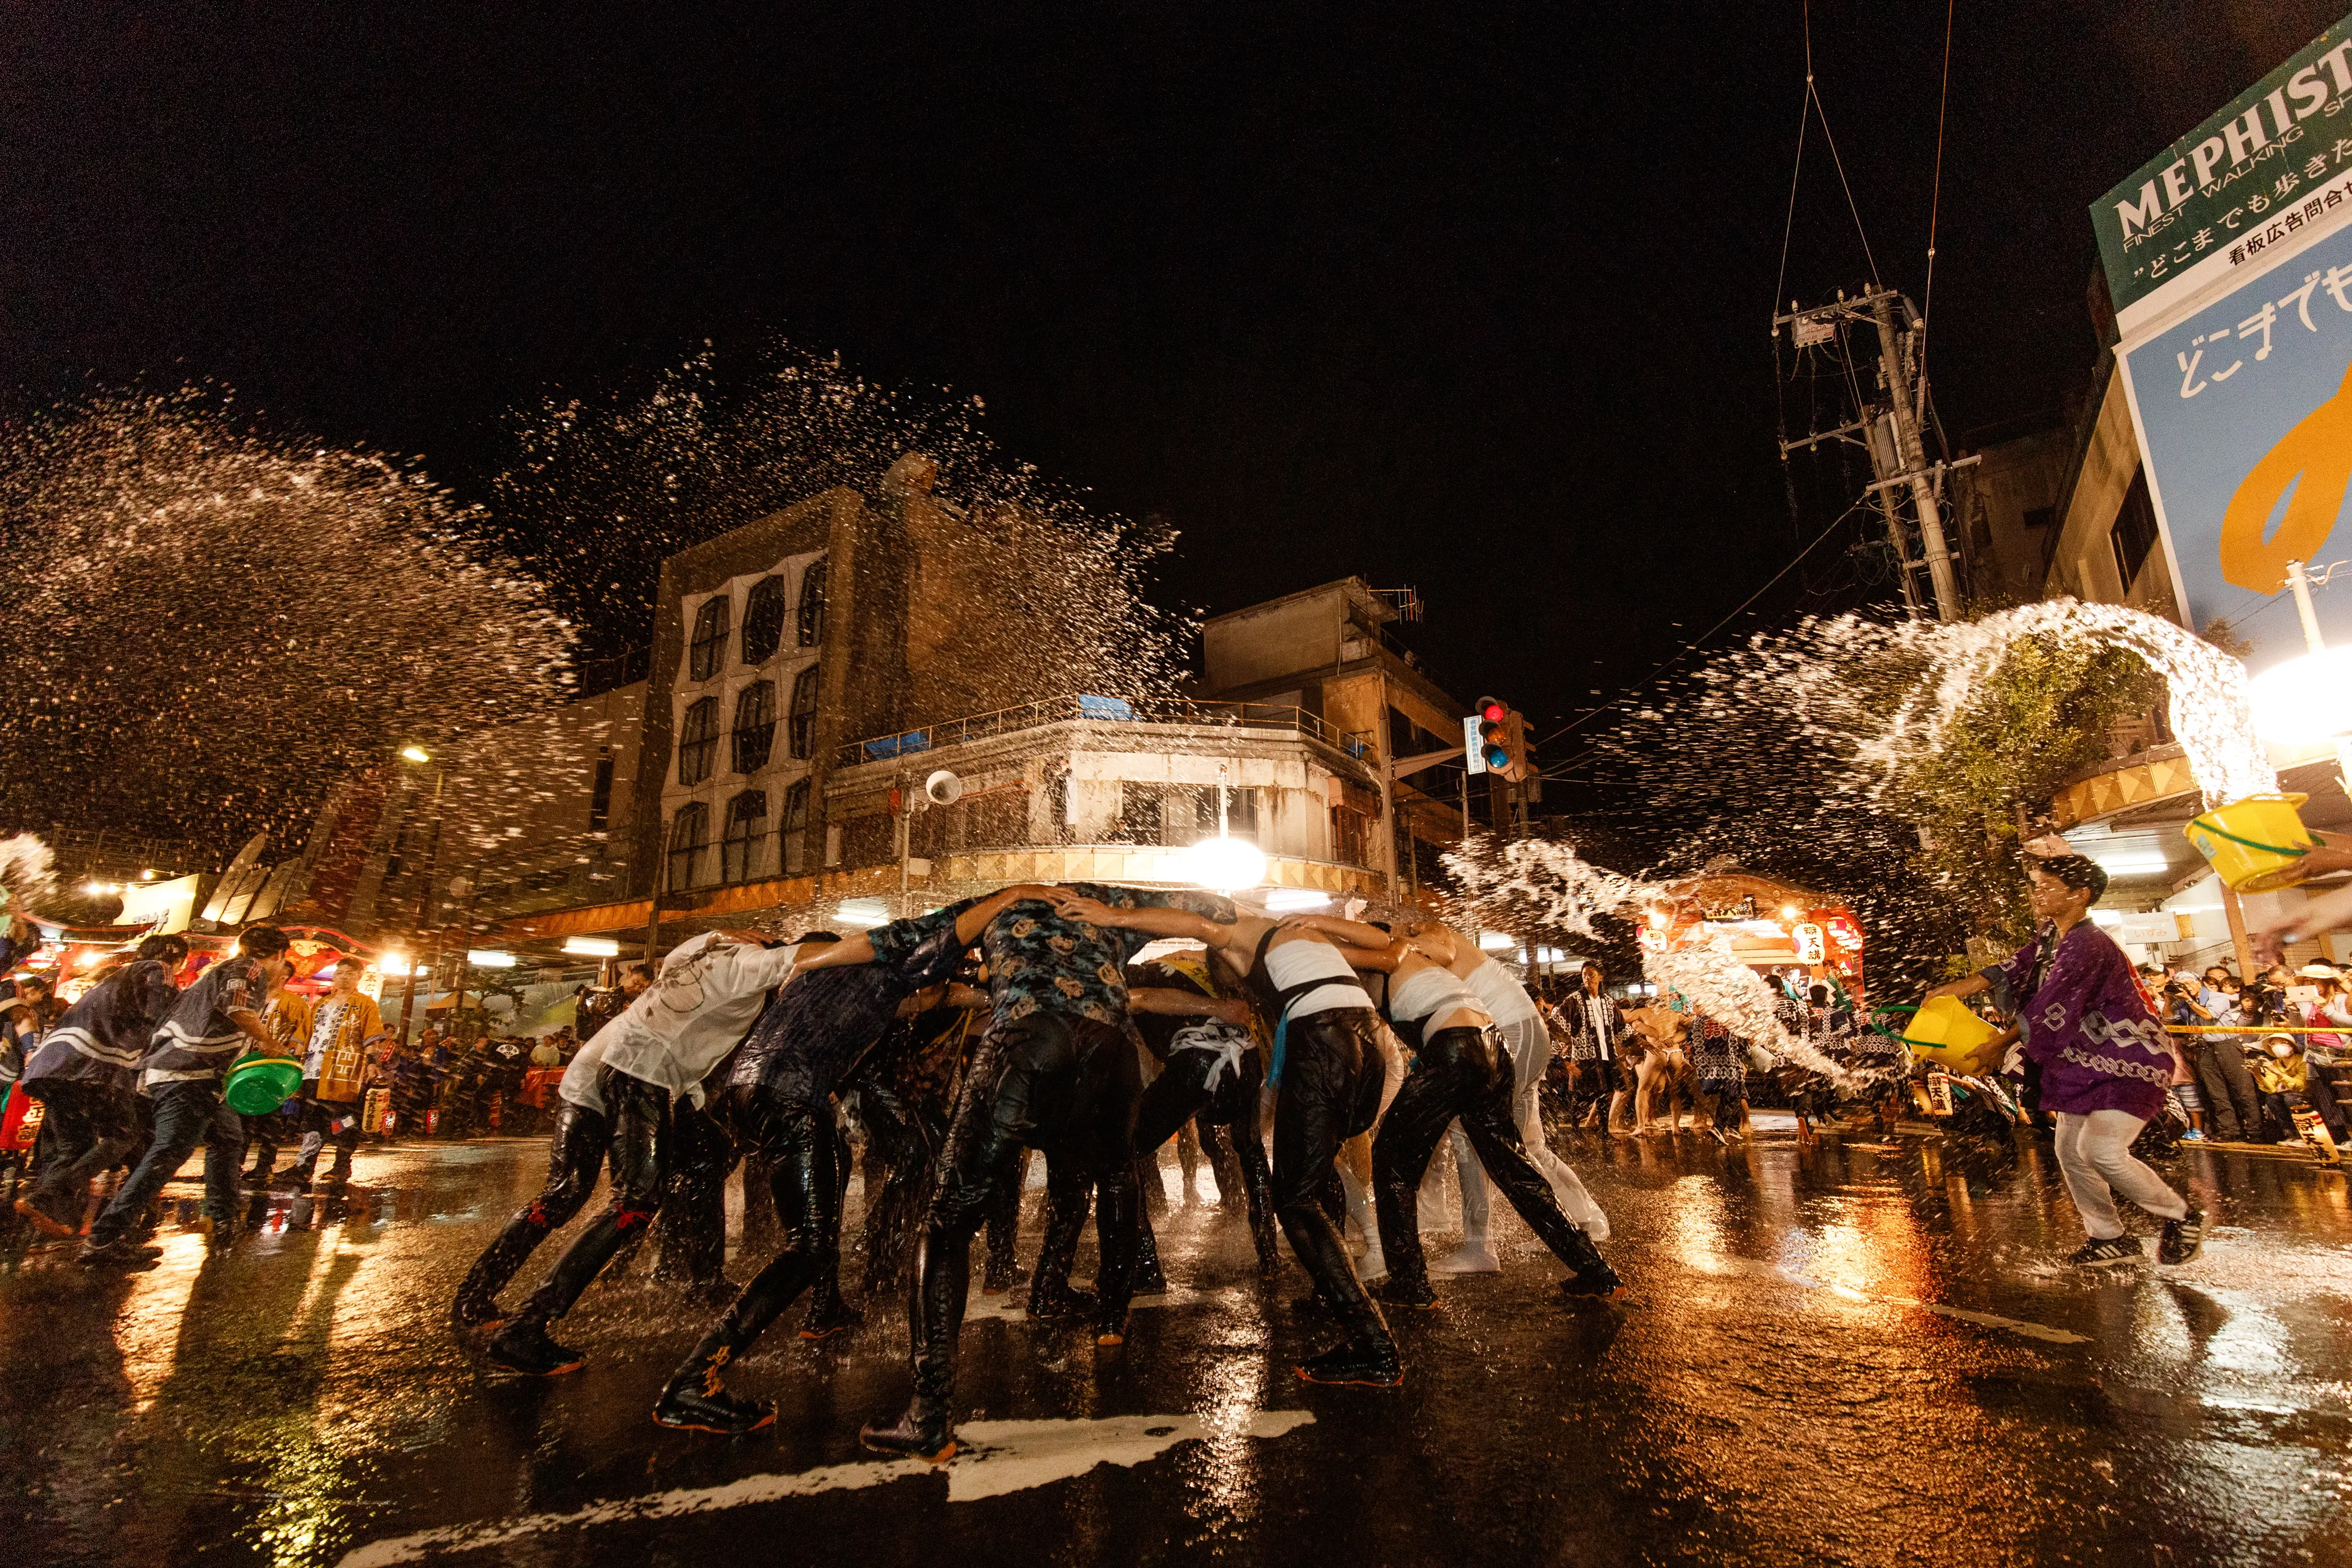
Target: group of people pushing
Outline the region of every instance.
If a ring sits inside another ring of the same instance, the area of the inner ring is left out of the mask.
[[[1132,1295],[1164,1284],[1141,1197],[1140,1170],[1186,1122],[1231,1134],[1261,1270],[1275,1270],[1277,1226],[1340,1329],[1340,1341],[1297,1368],[1312,1382],[1393,1387],[1403,1373],[1381,1304],[1420,1310],[1437,1301],[1419,1238],[1415,1195],[1448,1128],[1570,1273],[1560,1287],[1573,1300],[1612,1297],[1621,1282],[1595,1247],[1607,1224],[1573,1173],[1544,1146],[1535,1095],[1551,1051],[1538,1011],[1517,980],[1458,933],[1435,923],[1392,926],[1321,915],[1257,916],[1216,895],[1085,884],[1016,886],[843,939],[822,932],[781,944],[739,930],[701,934],[668,954],[645,990],[584,1046],[565,1072],[546,1189],[515,1217],[459,1287],[454,1317],[467,1330],[491,1329],[487,1359],[514,1375],[560,1375],[585,1360],[549,1333],[600,1271],[644,1234],[666,1204],[700,1208],[716,1228],[719,1186],[739,1153],[766,1174],[782,1242],[676,1371],[656,1403],[655,1420],[668,1427],[736,1435],[768,1425],[775,1409],[729,1391],[722,1375],[794,1301],[810,1296],[804,1337],[837,1333],[858,1321],[837,1286],[840,1211],[848,1163],[835,1105],[850,1100],[889,1174],[866,1199],[869,1285],[906,1266],[914,1395],[898,1420],[861,1430],[868,1448],[937,1460],[952,1455],[955,1360],[975,1234],[1016,1206],[1027,1152],[1047,1159],[1045,1224],[1028,1301],[1033,1317],[1087,1319],[1098,1346],[1123,1344]],[[521,1306],[509,1312],[497,1298],[538,1244],[585,1206],[601,1163],[610,1170],[610,1200]],[[1072,1290],[1069,1263],[1091,1204],[1100,1254],[1094,1291]],[[1337,1222],[1351,1211],[1378,1250],[1359,1272]],[[1393,1030],[1411,1062],[1386,1109],[1386,1030]],[[1204,949],[1138,964],[1145,945],[1172,937]],[[1257,1124],[1262,1086],[1276,1092],[1270,1166]],[[1137,1040],[1163,1064],[1145,1088]],[[1465,1208],[1485,1199],[1485,1181],[1465,1181]]]

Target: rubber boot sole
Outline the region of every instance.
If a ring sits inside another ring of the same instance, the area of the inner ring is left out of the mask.
[[[747,1436],[772,1425],[777,1418],[775,1410],[770,1409],[761,1419],[747,1427],[737,1429],[704,1425],[689,1421],[666,1421],[657,1412],[652,1418],[654,1424],[667,1430],[688,1431],[723,1437]]]
[[[47,1215],[32,1203],[29,1198],[20,1197],[15,1201],[14,1207],[16,1213],[26,1219],[36,1229],[47,1236],[61,1239],[76,1237],[80,1234],[79,1228],[67,1226]]]
[[[818,1342],[853,1332],[859,1324],[842,1323],[815,1329],[805,1327],[800,1330],[798,1336],[803,1341]]]
[[[870,1442],[861,1433],[860,1445],[868,1450],[894,1458],[921,1460],[935,1465],[943,1465],[955,1458],[960,1450],[960,1444],[951,1437],[939,1452],[929,1455],[912,1453],[900,1449]]]
[[[1393,1388],[1402,1386],[1404,1380],[1402,1371],[1392,1381],[1381,1382],[1358,1378],[1320,1378],[1311,1375],[1303,1364],[1295,1368],[1300,1380],[1320,1386],[1354,1386],[1376,1388]]]

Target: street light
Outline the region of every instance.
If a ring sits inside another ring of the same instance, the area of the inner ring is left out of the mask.
[[[415,763],[423,764],[432,760],[431,754],[420,746],[412,744],[402,748],[398,754],[402,758]]]
[[[2284,744],[2310,744],[2334,738],[2340,778],[2352,789],[2352,706],[2338,685],[2352,666],[2344,662],[2352,650],[2329,650],[2325,643],[2309,591],[2315,581],[2325,587],[2341,561],[2328,566],[2315,580],[2301,559],[2286,563],[2287,584],[2293,591],[2307,648],[2306,655],[2264,673],[2249,683],[2249,698],[2258,736]]]
[[[1222,893],[1231,893],[1256,887],[1264,883],[1269,864],[1265,854],[1248,841],[1224,836],[1199,840],[1184,853],[1187,878],[1204,888]]]

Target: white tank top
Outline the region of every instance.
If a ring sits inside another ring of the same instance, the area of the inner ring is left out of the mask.
[[[1497,1025],[1506,1026],[1536,1019],[1540,1017],[1531,998],[1517,977],[1493,958],[1484,958],[1466,978],[1466,985],[1484,1005]]]
[[[1370,1008],[1374,1005],[1343,955],[1329,943],[1318,940],[1295,940],[1270,945],[1264,955],[1267,973],[1276,989],[1285,992],[1320,978],[1331,982],[1300,994],[1286,1013],[1291,1019],[1349,1008]]]
[[[1402,1021],[1416,1021],[1467,1007],[1483,1013],[1486,1010],[1477,997],[1459,977],[1433,964],[1393,984],[1390,998],[1391,1016]]]

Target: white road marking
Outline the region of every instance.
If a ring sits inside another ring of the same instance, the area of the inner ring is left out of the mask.
[[[2040,1323],[1901,1296],[1865,1292],[1853,1288],[1816,1280],[1773,1263],[1721,1254],[1702,1264],[1677,1250],[1653,1244],[1652,1249],[1704,1272],[1748,1275],[1828,1291],[1847,1299],[1908,1307],[1964,1322],[2060,1343],[2087,1343],[2089,1336]]]
[[[1180,1442],[1218,1437],[1277,1437],[1315,1420],[1311,1411],[1257,1409],[1237,1424],[1191,1416],[1140,1415],[1090,1420],[973,1421],[956,1428],[962,1450],[949,1465],[936,1467],[914,1460],[886,1460],[824,1467],[806,1472],[751,1476],[719,1487],[677,1490],[593,1505],[567,1513],[548,1513],[424,1531],[370,1542],[345,1554],[337,1568],[390,1568],[441,1552],[479,1550],[563,1529],[680,1517],[833,1490],[847,1490],[944,1475],[951,1503],[1007,1494],[1079,1476],[1104,1463],[1129,1467],[1150,1460]]]

